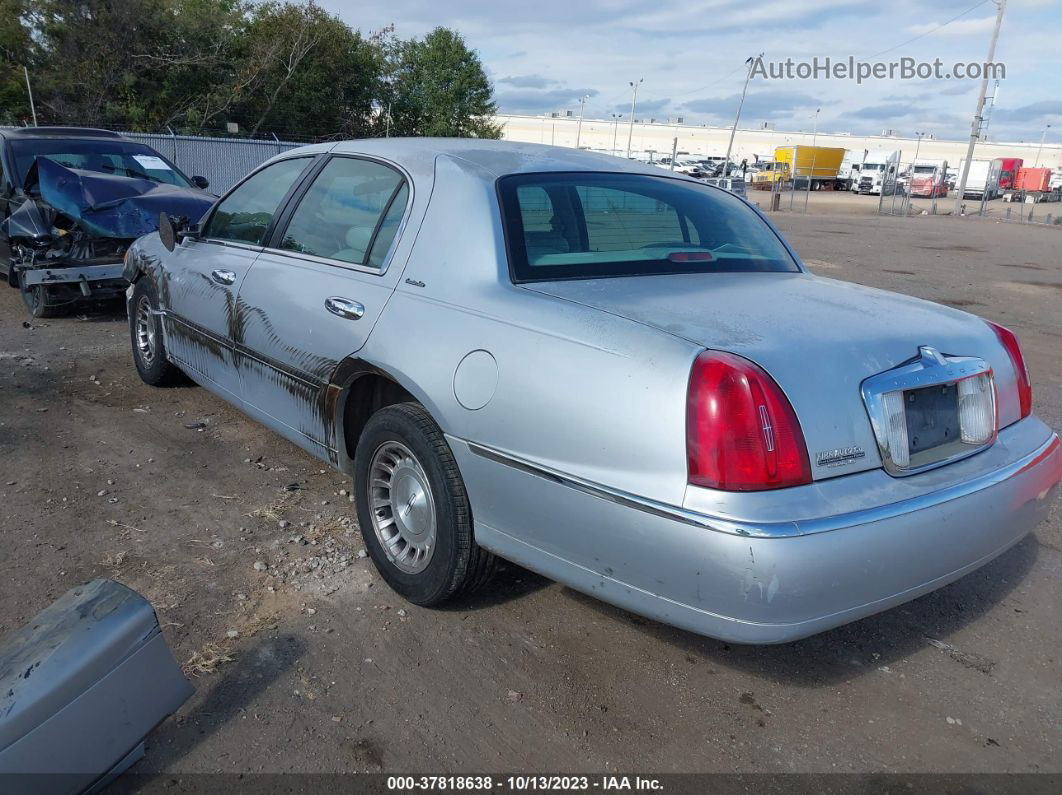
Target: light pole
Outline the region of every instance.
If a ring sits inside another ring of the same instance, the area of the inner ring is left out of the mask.
[[[918,156],[920,148],[921,141],[927,133],[925,132],[919,132],[915,131],[916,139],[916,148],[912,164],[912,168],[916,163]]]
[[[589,95],[585,95],[579,98],[580,105],[580,109],[577,127],[577,133],[575,146],[576,150],[580,148],[581,128],[583,118],[585,102],[589,99]]]
[[[958,216],[962,210],[963,197],[977,141],[980,134],[989,79],[989,72],[985,70],[980,89],[974,116],[971,125],[971,134],[966,156],[961,171],[956,189],[954,215]],[[997,15],[988,53],[986,63],[993,62],[996,45],[1007,0],[994,0],[997,4]]]
[[[628,140],[627,149],[627,158],[630,159],[633,133],[633,128],[635,115],[637,95],[639,85],[643,82],[644,78],[640,78],[637,82],[630,81],[629,83],[633,91]]]
[[[904,216],[909,215],[910,203],[913,193],[913,187],[921,141],[927,132],[920,132],[916,131],[916,147],[911,166],[908,173],[908,179],[906,188],[905,207]],[[929,195],[931,199],[935,196],[935,173],[931,185]]]
[[[1047,124],[1041,136],[1041,140],[1038,148],[1036,157],[1034,162],[1034,166],[1038,167],[1047,132],[1050,128],[1052,124]]]
[[[816,146],[817,138],[817,122],[821,109],[817,107],[813,119],[812,159],[811,169],[808,178],[808,185],[805,200],[804,212],[806,213],[815,173],[817,162],[817,150]],[[794,176],[796,172],[797,160],[797,156],[794,154]]]
[[[764,53],[761,52],[758,56],[746,58],[745,64],[748,68],[741,96],[729,140],[724,163],[724,177],[729,176],[729,169],[731,152],[748,86],[751,78],[751,74],[753,65],[758,58],[762,58]]]
[[[617,152],[617,148],[618,128],[619,120],[622,116],[621,114],[615,113],[610,114],[613,121],[613,131],[612,154],[614,157]]]

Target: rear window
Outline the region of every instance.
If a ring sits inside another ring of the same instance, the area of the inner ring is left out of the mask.
[[[517,282],[660,274],[800,270],[773,230],[742,201],[723,191],[673,178],[633,174],[579,172],[514,175],[502,178],[498,183],[513,275]]]

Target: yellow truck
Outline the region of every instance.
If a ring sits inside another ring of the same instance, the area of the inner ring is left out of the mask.
[[[770,185],[775,182],[793,182],[794,187],[807,187],[807,183],[810,178],[812,191],[827,185],[833,186],[838,177],[838,173],[846,152],[843,148],[795,145],[775,148],[774,161],[753,176],[753,185]]]

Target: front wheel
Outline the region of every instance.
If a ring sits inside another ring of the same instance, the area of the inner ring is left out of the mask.
[[[21,283],[20,288],[23,301],[27,309],[34,318],[53,318],[65,315],[69,309],[69,302],[56,302],[54,294],[48,287],[42,284],[28,285]],[[9,279],[17,278],[13,270],[9,274]]]
[[[438,605],[461,592],[468,592],[488,580],[495,567],[495,556],[475,544],[469,501],[456,462],[441,430],[423,408],[411,402],[381,408],[369,419],[357,445],[354,462],[357,515],[366,547],[379,573],[392,588],[411,603],[426,606]]]
[[[138,373],[144,382],[153,386],[171,386],[185,381],[183,373],[167,359],[160,319],[157,313],[158,305],[157,295],[151,281],[146,277],[142,277],[135,282],[132,298],[129,304],[129,323],[133,357]]]

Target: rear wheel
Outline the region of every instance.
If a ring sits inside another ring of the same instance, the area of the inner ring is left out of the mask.
[[[459,593],[470,591],[488,580],[495,567],[495,556],[475,544],[469,501],[453,455],[440,429],[421,406],[404,402],[381,409],[370,418],[358,442],[354,460],[356,504],[359,523],[368,552],[381,575],[394,590],[409,601],[424,606],[438,605]]]
[[[138,373],[144,382],[153,386],[170,386],[183,382],[185,378],[182,372],[166,358],[165,343],[162,333],[160,319],[156,312],[158,308],[157,296],[152,282],[146,277],[142,277],[135,284],[132,298],[129,305],[129,320],[133,357]]]
[[[70,301],[57,301],[55,296],[48,286],[40,284],[28,285],[20,284],[20,289],[24,304],[32,316],[36,318],[51,318],[63,316],[69,312]],[[17,278],[13,271],[9,275],[9,279]]]

